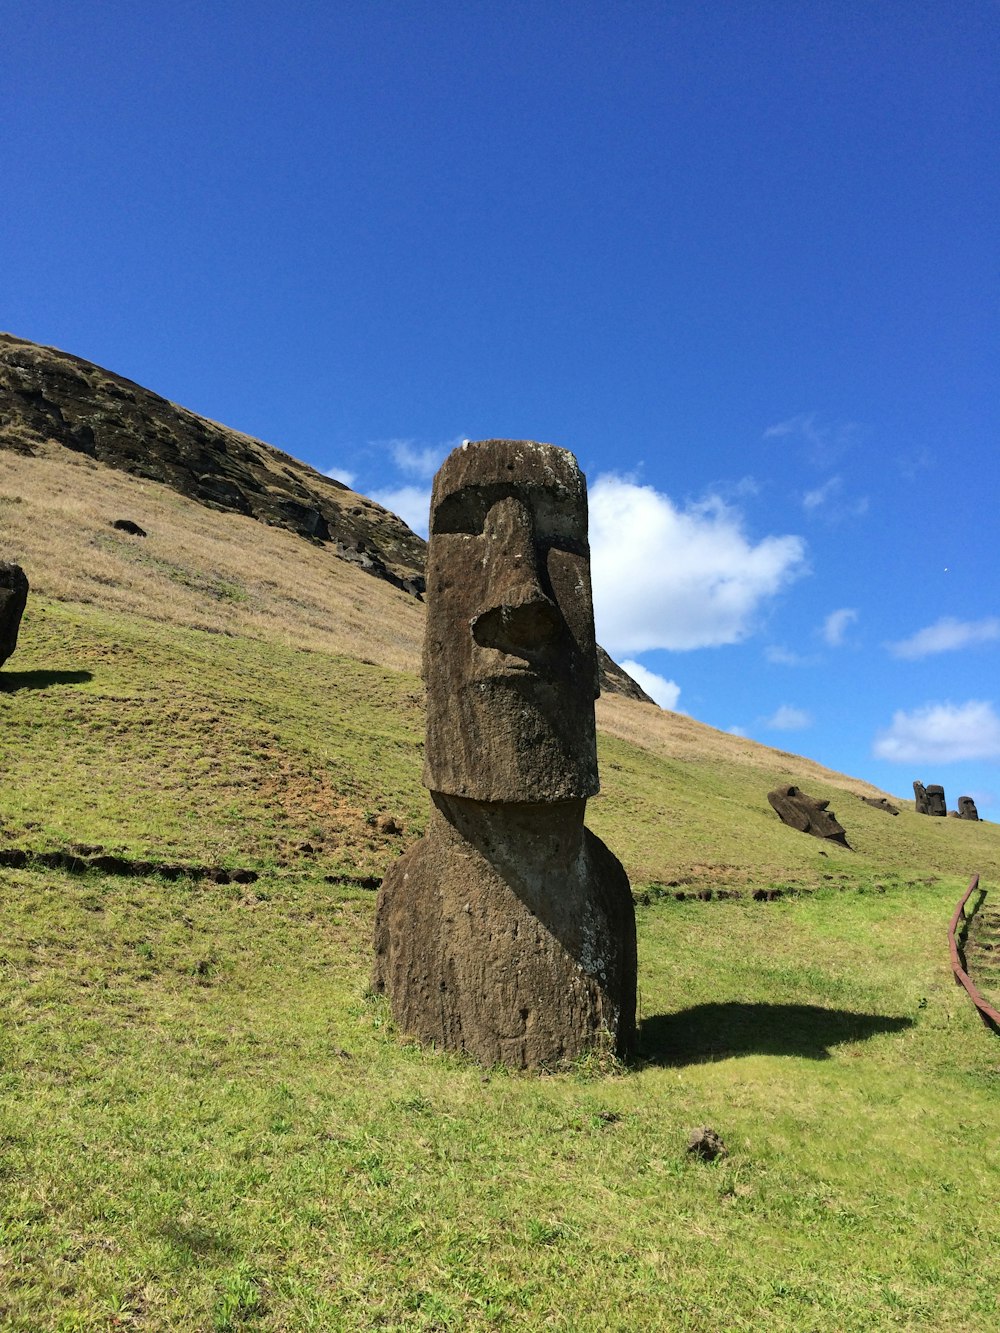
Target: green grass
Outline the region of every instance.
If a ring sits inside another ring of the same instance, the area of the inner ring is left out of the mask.
[[[412,836],[424,827],[426,796],[418,781],[423,728],[421,682],[365,663],[77,608],[52,603],[33,609],[31,640],[0,679],[21,688],[0,696],[6,755],[7,788],[2,810],[8,841],[42,851],[74,842],[99,845],[123,855],[265,867],[319,863],[327,871],[379,872],[400,847],[400,838],[379,832],[378,817],[389,814]],[[52,672],[83,678],[51,681]]]
[[[0,1143],[0,1303],[10,1329],[143,1328],[884,1328],[995,1328],[1000,1309],[993,1238],[1000,1149],[995,1132],[1000,1084],[996,1045],[949,979],[942,932],[955,884],[874,895],[828,891],[786,902],[660,903],[639,911],[644,1054],[632,1069],[520,1077],[414,1047],[394,1033],[383,1003],[365,996],[373,899],[312,881],[223,888],[23,872],[6,876]],[[731,1156],[710,1165],[686,1158],[686,1132],[704,1122],[721,1132]]]
[[[341,869],[380,869],[423,825],[427,797],[420,787],[420,684],[361,663],[47,603],[4,675],[22,688],[0,694],[5,776],[0,812],[4,842],[38,850],[94,841],[127,854],[255,866],[253,886],[81,875],[31,868],[0,874],[0,1324],[19,1333],[56,1330],[666,1329],[995,1329],[1000,1321],[995,1233],[1000,1180],[1000,1046],[951,979],[944,931],[970,870],[995,878],[997,829],[854,810],[832,792],[858,851],[825,850],[781,827],[760,800],[760,772],[669,764],[622,742],[602,739],[605,792],[591,807],[592,821],[637,881],[817,887],[772,903],[675,901],[670,889],[639,908],[641,1055],[627,1070],[594,1063],[549,1076],[511,1074],[417,1047],[394,1031],[384,1002],[366,994],[375,895],[322,878]],[[730,1156],[709,1165],[686,1156],[687,1132],[707,1122],[725,1138]],[[406,836],[394,839],[369,821],[387,813],[402,820]]]

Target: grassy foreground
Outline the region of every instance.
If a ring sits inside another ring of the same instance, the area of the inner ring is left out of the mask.
[[[664,901],[639,910],[644,1057],[628,1071],[592,1067],[540,1078],[482,1069],[405,1043],[365,989],[373,895],[273,877],[240,889],[21,871],[5,876],[0,1154],[0,1309],[9,1329],[443,1329],[996,1328],[1000,1311],[994,1225],[1000,1167],[998,1047],[949,980],[940,929],[957,884],[866,894],[829,891],[778,903]],[[708,1165],[685,1157],[686,1132],[704,1122],[721,1132],[731,1156]]]
[[[638,909],[643,1052],[628,1070],[594,1063],[539,1078],[489,1070],[409,1044],[366,991],[374,895],[324,876],[377,872],[421,829],[427,802],[418,780],[422,724],[419,681],[369,664],[50,602],[34,611],[0,694],[2,843],[43,850],[85,841],[128,855],[255,867],[257,883],[233,886],[24,868],[0,874],[0,1324],[13,1330],[604,1329],[995,1329],[1000,1321],[995,1233],[1000,1181],[1000,1047],[950,980],[944,928],[969,872],[981,869],[988,892],[997,883],[998,829],[845,807],[846,793],[829,790],[858,850],[824,849],[780,826],[760,799],[761,769],[672,763],[619,738],[602,739],[604,791],[591,817],[650,901]],[[775,884],[814,891],[773,902],[674,900],[671,879],[686,886]],[[707,1122],[725,1138],[730,1156],[708,1165],[685,1155],[688,1130]]]

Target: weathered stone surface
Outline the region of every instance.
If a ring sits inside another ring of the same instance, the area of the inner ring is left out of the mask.
[[[432,790],[484,801],[552,801],[592,796],[598,789],[594,708],[598,682],[590,582],[585,482],[571,454],[551,446],[522,441],[487,441],[453,450],[435,477],[431,509],[432,523],[427,565],[427,620],[424,657],[428,712],[424,784]]]
[[[979,818],[977,808],[974,799],[968,796],[960,796],[958,799],[958,816],[964,819],[978,822]]]
[[[870,797],[862,796],[860,799],[865,803],[874,808],[885,812],[891,815],[896,816],[900,813],[899,808],[890,803],[885,797]]]
[[[378,900],[374,984],[390,994],[395,1020],[403,1031],[448,1049],[464,1051],[486,1064],[502,1063],[516,1067],[551,1066],[607,1044],[624,1054],[634,1039],[636,957],[634,913],[627,875],[605,844],[583,826],[584,800],[555,803],[485,803],[434,793],[429,831],[387,874]]]
[[[833,812],[828,809],[829,801],[808,796],[795,786],[782,786],[768,793],[768,801],[783,823],[797,830],[849,847],[844,829],[839,825]]]
[[[689,1137],[687,1148],[687,1152],[706,1161],[711,1161],[728,1155],[728,1150],[720,1135],[709,1126],[702,1126],[692,1131]]]
[[[927,791],[923,784],[918,781],[913,782],[915,806],[915,813],[926,815],[930,813],[927,795]]]
[[[433,793],[428,833],[387,873],[378,899],[373,984],[389,994],[397,1024],[422,1040],[516,1066],[554,1065],[603,1046],[625,1055],[635,1032],[636,964],[634,908],[625,871],[603,843],[584,827],[586,798],[598,790],[593,706],[598,684],[589,570],[584,479],[571,455],[553,446],[524,441],[481,441],[453,451],[434,480],[427,580],[428,615],[424,659],[428,716],[424,783]]]
[[[947,816],[947,808],[944,790],[942,786],[933,784],[926,787],[927,813],[932,816],[943,817]]]
[[[27,578],[20,566],[9,562],[0,562],[0,666],[13,654],[16,647],[19,628],[26,603],[29,586]]]

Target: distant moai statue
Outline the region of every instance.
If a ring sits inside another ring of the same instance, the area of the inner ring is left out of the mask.
[[[427,566],[427,616],[423,663],[428,696],[424,781],[432,800],[428,832],[387,872],[376,910],[374,988],[388,993],[396,1022],[404,1032],[481,1060],[521,1067],[557,1064],[603,1046],[625,1055],[635,1039],[636,921],[627,875],[615,857],[584,825],[586,800],[598,791],[594,702],[599,690],[591,592],[585,480],[570,452],[529,441],[489,440],[463,444],[449,455],[434,480]]]
[[[19,565],[8,562],[0,562],[0,665],[3,665],[15,650],[22,616],[25,608],[29,589],[28,579]]]
[[[828,809],[829,800],[809,796],[792,784],[770,791],[767,796],[768,801],[783,823],[799,831],[805,832],[817,837],[836,842],[850,849],[844,828],[838,822],[834,813]]]
[[[927,814],[940,817],[947,817],[947,808],[944,789],[941,785],[933,784],[926,787]]]
[[[927,790],[923,784],[917,780],[913,782],[915,806],[915,811],[917,814],[928,815],[931,813]]]
[[[960,796],[958,799],[958,814],[960,818],[973,821],[979,821],[978,811],[975,802],[973,798],[969,796]]]

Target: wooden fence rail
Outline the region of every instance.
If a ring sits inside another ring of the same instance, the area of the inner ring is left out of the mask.
[[[972,878],[966,891],[956,908],[949,925],[948,934],[952,968],[957,982],[965,989],[984,1021],[996,1032],[1000,1035],[1000,1013],[986,1002],[964,968],[956,937],[959,922],[964,919],[965,907],[972,894],[977,890],[980,876],[976,874]]]

